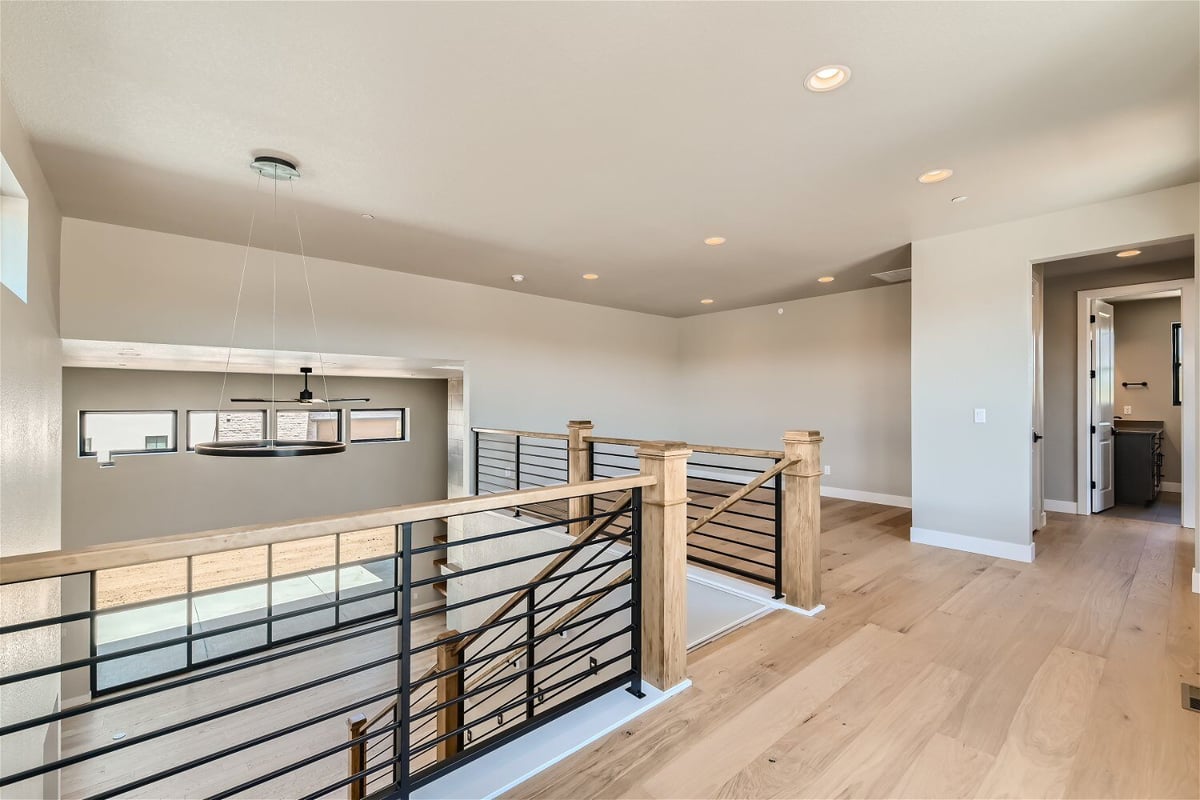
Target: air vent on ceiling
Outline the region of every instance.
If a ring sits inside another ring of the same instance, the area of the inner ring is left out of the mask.
[[[893,283],[903,282],[911,280],[911,267],[877,273],[872,276],[884,282]]]

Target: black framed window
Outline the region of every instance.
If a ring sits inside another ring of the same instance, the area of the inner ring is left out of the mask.
[[[407,439],[407,409],[401,408],[389,409],[354,409],[349,411],[349,442],[378,442],[403,441]]]
[[[1172,323],[1172,405],[1177,406],[1182,405],[1182,383],[1183,349],[1182,326],[1180,322]]]
[[[220,410],[219,426],[216,411],[187,411],[187,451],[194,451],[196,444],[214,441],[240,441],[265,439],[267,435],[267,409],[243,410]]]
[[[296,410],[290,409],[275,411],[275,438],[282,440],[343,441],[342,430],[342,411],[337,409],[327,410]]]
[[[120,455],[177,452],[177,412],[173,410],[108,410],[104,411],[81,411],[79,425],[79,457],[92,457],[101,454]]]

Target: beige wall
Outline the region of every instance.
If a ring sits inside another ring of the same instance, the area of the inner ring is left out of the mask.
[[[0,150],[29,199],[28,303],[23,302],[6,288],[0,288],[0,556],[59,548],[60,536],[61,347],[59,337],[59,249],[61,217],[16,114],[0,86]],[[51,628],[8,637],[0,644],[0,669],[6,674],[58,661],[59,631]],[[59,692],[59,678],[52,676],[0,689],[0,717],[9,722],[53,712]],[[0,623],[57,615],[60,601],[57,581],[0,589]],[[56,726],[5,737],[0,753],[0,771],[9,774],[43,763],[43,751],[58,754]],[[47,780],[37,779],[0,790],[0,796],[25,798],[57,795],[57,787],[52,775]],[[5,229],[3,237],[17,234]]]
[[[1122,286],[1192,277],[1194,267],[1191,261],[1181,260],[1140,266],[1056,276],[1053,264],[1047,265],[1044,297],[1045,409],[1045,436],[1044,444],[1045,474],[1044,490],[1046,499],[1073,502],[1077,500],[1077,461],[1078,411],[1077,392],[1078,366],[1077,346],[1078,324],[1077,291]]]
[[[1181,302],[1178,297],[1152,300],[1122,302],[1114,305],[1114,332],[1116,347],[1116,386],[1115,399],[1116,413],[1127,419],[1146,420],[1162,420],[1164,424],[1164,462],[1163,481],[1180,483],[1182,473],[1181,450],[1181,407],[1172,405],[1172,324],[1180,322]],[[1149,382],[1149,388],[1122,388],[1121,382]],[[1123,414],[1125,405],[1131,408],[1131,414]]]
[[[819,429],[825,436],[821,459],[832,471],[823,480],[823,487],[891,495],[894,502],[906,502],[911,494],[910,379],[910,286],[899,284],[828,296],[681,319],[681,378],[679,400],[683,438],[696,443],[779,449],[785,429]]]
[[[914,528],[918,538],[983,549],[1011,558],[1028,557],[1032,550],[1031,524],[1032,464],[1031,267],[1032,263],[1200,233],[1200,184],[1182,186],[936,238],[917,240],[913,245],[912,326],[912,428]],[[987,408],[987,424],[975,424],[974,408]]]

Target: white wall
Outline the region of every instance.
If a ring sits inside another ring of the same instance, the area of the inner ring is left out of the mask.
[[[61,349],[58,330],[59,244],[61,217],[16,114],[0,86],[0,151],[27,195],[29,218],[27,304],[5,287],[0,289],[0,556],[60,548]],[[6,674],[59,661],[59,633],[55,627],[5,638],[0,644],[0,669]],[[5,623],[57,615],[60,589],[56,581],[4,588],[0,593],[0,622]],[[58,677],[49,677],[0,689],[0,715],[6,723],[53,712],[59,692]],[[7,775],[43,763],[43,749],[57,755],[57,731],[43,728],[5,737],[0,759],[0,771]],[[0,792],[5,797],[58,796],[53,777],[16,784]]]
[[[910,287],[907,283],[681,319],[681,362],[680,407],[683,439],[694,443],[782,449],[781,436],[787,429],[818,429],[823,433],[822,462],[832,468],[822,486],[893,496],[902,502],[911,494],[910,421]]]
[[[1032,262],[1197,234],[1200,224],[1200,184],[1192,184],[946,236],[916,241],[913,245],[912,326],[912,425],[914,536],[922,531],[971,537],[957,545],[995,548],[1011,557],[1027,556],[1032,549],[1030,533],[1032,386],[1030,283]],[[974,408],[987,408],[987,424],[973,423]]]
[[[310,272],[319,326],[320,348],[328,352],[466,360],[469,424],[564,432],[568,419],[592,417],[603,430],[644,438],[673,438],[679,431],[669,400],[677,378],[677,322],[672,319],[599,307],[326,260],[309,259]],[[234,245],[68,218],[62,225],[62,318],[64,338],[227,346],[244,249]],[[270,347],[270,254],[256,249],[250,259],[237,345],[254,348]],[[314,346],[298,257],[280,255],[279,347],[306,350]]]

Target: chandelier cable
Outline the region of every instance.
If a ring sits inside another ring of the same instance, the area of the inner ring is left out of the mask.
[[[212,441],[219,441],[219,419],[223,407],[223,403],[231,361],[232,349],[234,345],[250,251],[257,213],[257,203],[262,177],[260,173],[256,182],[252,212],[247,241],[243,259],[230,337],[222,383],[216,408]]]
[[[322,350],[320,344],[314,304],[300,223],[293,185],[289,181],[289,192],[292,198],[293,213],[295,220],[303,272],[310,310],[314,341],[314,348],[317,353],[321,378],[323,383],[325,400],[331,397],[328,388]]]

